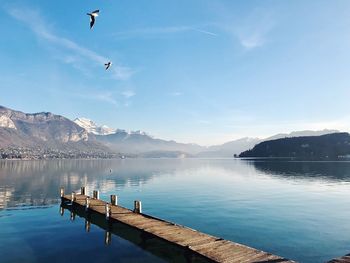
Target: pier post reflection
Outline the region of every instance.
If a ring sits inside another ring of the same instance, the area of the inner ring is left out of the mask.
[[[107,246],[111,244],[111,235],[112,233],[110,231],[106,230],[105,233],[105,245],[107,245]]]
[[[70,216],[70,220],[73,221],[75,220],[76,215],[73,210],[72,212],[71,210]]]
[[[87,219],[85,219],[85,230],[86,232],[90,232],[91,224],[91,222]]]
[[[60,207],[60,211],[59,211],[61,216],[65,215],[64,214],[64,210],[65,210],[61,205]]]

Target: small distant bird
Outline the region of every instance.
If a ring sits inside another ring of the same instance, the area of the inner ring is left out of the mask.
[[[88,13],[86,14],[90,16],[90,29],[92,29],[95,23],[95,19],[99,14],[99,10],[96,10],[90,13]]]
[[[108,70],[112,64],[112,62],[109,62],[104,64],[105,65],[105,69]]]

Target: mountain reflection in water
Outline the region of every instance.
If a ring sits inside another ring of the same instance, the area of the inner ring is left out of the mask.
[[[350,162],[300,162],[263,160],[211,159],[119,159],[117,160],[61,160],[39,161],[0,161],[0,251],[7,251],[9,257],[1,256],[4,262],[13,258],[9,233],[27,243],[30,247],[42,235],[57,236],[50,247],[80,236],[81,226],[69,225],[57,217],[59,187],[64,187],[66,192],[79,191],[81,186],[86,185],[88,195],[94,190],[99,190],[102,199],[109,200],[109,194],[116,194],[120,205],[131,209],[135,200],[142,200],[143,209],[145,213],[190,227],[209,234],[217,236],[302,262],[322,262],[349,253],[350,233]],[[121,255],[113,250],[106,255],[102,247],[96,252],[106,256],[106,260]],[[131,246],[127,257],[135,255],[134,250],[138,251],[137,256],[146,256],[147,251],[141,251]],[[43,245],[38,244],[33,256],[38,258],[42,253]],[[47,257],[57,257],[54,251],[47,251]],[[95,246],[91,236],[83,242],[90,242],[91,247]],[[24,219],[28,223],[21,227]],[[150,257],[151,263],[155,259]]]

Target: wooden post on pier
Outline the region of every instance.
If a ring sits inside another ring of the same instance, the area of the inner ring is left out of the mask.
[[[81,187],[81,195],[85,195],[86,193],[86,187]]]
[[[94,190],[93,193],[93,198],[95,199],[99,199],[99,191],[98,190]]]
[[[85,228],[88,232],[90,228],[90,222],[93,223],[93,217],[90,217],[94,212],[106,217],[106,221],[103,228],[106,229],[104,241],[107,246],[111,241],[111,236],[113,228],[113,222],[116,221],[137,229],[146,235],[151,235],[181,247],[192,253],[198,254],[206,258],[212,262],[227,262],[228,259],[234,259],[235,262],[274,262],[295,263],[295,262],[258,250],[197,231],[177,224],[153,217],[142,213],[142,208],[141,201],[135,200],[133,210],[128,209],[118,205],[115,206],[102,200],[96,200],[98,197],[98,191],[94,191],[94,199],[87,199],[87,195],[75,195],[75,193],[64,195],[62,199],[62,206],[67,208],[71,213],[70,217],[73,221],[76,215],[74,211],[77,211],[78,215],[86,217]],[[89,212],[81,213],[81,209],[87,206],[88,201]],[[73,206],[68,203],[74,199]],[[185,257],[190,261],[193,259],[189,256]],[[117,204],[117,196],[115,201]],[[76,210],[74,208],[81,208]]]
[[[85,210],[88,210],[90,206],[90,198],[88,197],[86,197],[85,202]]]
[[[134,213],[142,213],[142,206],[141,201],[137,200],[135,200],[134,203]]]
[[[60,189],[60,197],[63,198],[64,196],[64,189],[62,186]]]
[[[77,193],[73,192],[72,191],[71,198],[72,203],[76,201],[76,194]]]
[[[110,197],[111,205],[115,205],[114,206],[118,205],[118,199],[116,195],[111,195]]]
[[[106,203],[105,206],[105,213],[106,219],[107,221],[110,217],[111,213],[111,205],[108,203]]]

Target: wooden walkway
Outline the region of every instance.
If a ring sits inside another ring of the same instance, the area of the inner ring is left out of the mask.
[[[74,199],[74,204],[79,206],[86,207],[86,200],[89,199],[89,211],[93,211],[106,216],[106,210],[110,214],[107,220],[115,220],[164,240],[188,250],[193,253],[200,255],[214,262],[246,263],[255,262],[295,262],[269,253],[257,250],[250,247],[229,241],[213,236],[199,232],[195,230],[144,214],[134,212],[126,208],[116,205],[110,205],[106,208],[107,203],[101,200],[91,198],[86,195],[81,194],[79,195],[62,195],[62,202],[70,202]]]
[[[347,255],[343,257],[334,259],[328,262],[329,263],[350,263],[350,254]]]

